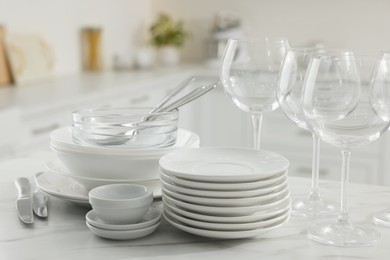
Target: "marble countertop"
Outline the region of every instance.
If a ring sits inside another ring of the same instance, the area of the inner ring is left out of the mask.
[[[292,217],[284,226],[271,232],[252,239],[230,240],[211,239],[184,233],[164,221],[155,233],[142,239],[126,241],[114,241],[103,239],[92,234],[85,224],[85,214],[90,210],[50,197],[49,206],[49,219],[35,219],[35,223],[31,225],[24,224],[18,219],[15,207],[15,201],[16,197],[13,182],[16,177],[23,176],[31,177],[37,172],[43,170],[45,161],[52,156],[48,151],[42,151],[28,156],[7,161],[0,164],[0,203],[1,207],[0,216],[0,259],[37,259],[41,260],[68,259],[172,259],[312,259],[390,259],[390,229],[376,227],[381,234],[380,242],[373,246],[358,248],[340,248],[318,244],[306,238],[306,230],[310,222]],[[390,188],[385,187],[351,184],[349,192],[350,210],[352,221],[370,224],[370,214],[390,206]],[[290,177],[290,188],[293,196],[306,195],[309,189],[310,180]],[[328,199],[339,200],[340,186],[338,182],[321,182],[322,195]]]

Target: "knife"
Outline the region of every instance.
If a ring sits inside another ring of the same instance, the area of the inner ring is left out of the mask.
[[[15,180],[15,184],[17,192],[16,209],[17,207],[18,214],[20,219],[24,222],[29,224],[34,223],[34,219],[32,206],[32,202],[30,184],[28,179],[24,177],[20,177]]]
[[[33,210],[36,215],[40,217],[44,218],[48,216],[47,205],[48,198],[47,195],[46,195],[37,189],[33,192]]]

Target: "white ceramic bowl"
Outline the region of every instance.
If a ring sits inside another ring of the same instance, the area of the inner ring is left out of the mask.
[[[79,176],[89,178],[93,178],[113,180],[120,179],[134,180],[135,181],[140,180],[157,179],[159,176],[159,160],[160,156],[153,156],[149,158],[138,158],[134,156],[121,156],[99,155],[91,155],[83,153],[79,153],[63,151],[57,149],[52,146],[51,148],[55,153],[57,157],[70,172],[75,176]]]
[[[107,185],[112,184],[136,184],[151,187],[159,186],[159,179],[147,179],[143,180],[123,179],[111,179],[91,178],[79,176],[73,174],[64,167],[61,162],[57,158],[57,160],[47,162],[45,166],[47,170],[51,173],[70,177],[82,185],[89,190],[99,186]]]
[[[153,199],[153,195],[152,190],[142,185],[128,184],[112,184],[102,186],[92,189],[89,193],[89,201],[99,218],[110,224],[126,224],[137,223],[147,212],[151,206]]]
[[[92,148],[82,146],[69,142],[70,146],[63,146],[56,142],[51,141],[51,148],[61,162],[73,176],[111,180],[127,180],[138,181],[155,179],[159,179],[159,159],[164,155],[172,151],[176,151],[184,147],[199,147],[199,138],[197,135],[187,131],[184,134],[187,140],[181,140],[180,145],[176,145],[169,148],[151,149],[151,154],[147,153],[149,149],[143,149],[138,155],[135,149],[131,149],[131,153],[125,154],[130,150],[101,148],[105,152],[99,153],[100,149],[94,146],[91,150],[82,148]],[[121,153],[110,153],[106,151],[119,151]],[[81,148],[78,151],[77,147]]]

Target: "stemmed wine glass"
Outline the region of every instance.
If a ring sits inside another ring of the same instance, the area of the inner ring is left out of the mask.
[[[333,216],[337,215],[339,207],[336,203],[328,201],[322,199],[319,192],[319,166],[320,144],[320,139],[307,125],[303,110],[302,104],[303,96],[304,79],[310,59],[321,52],[323,53],[326,51],[313,48],[292,48],[287,53],[281,68],[277,93],[277,99],[281,108],[288,119],[294,123],[299,127],[312,132],[313,142],[312,177],[311,190],[307,197],[294,199],[292,203],[291,214],[301,217],[314,218]],[[350,53],[346,51],[338,51],[341,53]],[[338,52],[334,49],[333,53]]]
[[[384,53],[381,60],[375,77],[372,78],[370,92],[370,100],[375,112],[381,117],[385,120],[390,120],[390,53]],[[373,220],[376,224],[387,227],[390,227],[390,209],[386,209],[373,214]]]
[[[281,38],[274,39],[268,38],[262,39],[254,38],[248,39],[230,39],[227,44],[223,58],[220,74],[220,78],[225,90],[240,109],[244,111],[252,114],[252,119],[254,135],[254,149],[260,150],[260,141],[262,118],[263,112],[269,111],[273,111],[278,108],[278,103],[276,99],[276,93],[279,71],[286,52],[289,47],[289,43],[287,39]]]
[[[388,127],[389,122],[376,114],[371,104],[374,99],[369,100],[369,86],[372,75],[376,72],[380,59],[375,57],[366,57],[350,55],[339,56],[323,56],[312,58],[305,79],[305,84],[303,96],[303,108],[307,122],[317,135],[324,141],[341,149],[342,155],[341,202],[341,210],[337,220],[314,224],[308,231],[308,237],[318,242],[338,246],[358,246],[374,244],[380,235],[374,230],[367,227],[359,226],[352,223],[348,214],[347,195],[351,148],[370,143],[379,138]]]

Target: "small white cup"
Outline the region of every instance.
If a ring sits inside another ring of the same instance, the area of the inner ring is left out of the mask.
[[[133,184],[111,184],[102,186],[92,189],[89,193],[89,201],[97,215],[101,219],[105,222],[111,224],[129,224],[136,223],[141,220],[151,206],[153,199],[153,195],[152,190],[145,186]]]

